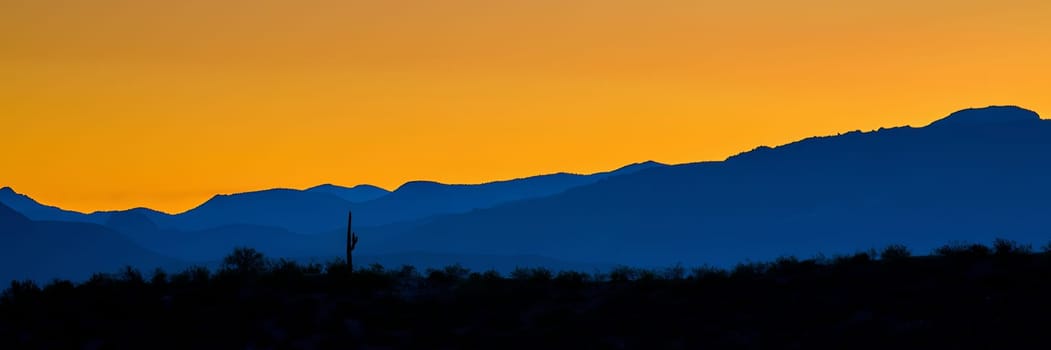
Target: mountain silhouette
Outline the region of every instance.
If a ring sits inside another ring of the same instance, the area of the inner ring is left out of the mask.
[[[995,126],[1000,124],[1015,123],[1020,123],[1024,124],[1042,120],[1036,112],[1014,106],[992,106],[984,108],[974,108],[958,111],[946,117],[931,123],[927,127],[957,127],[966,128],[980,126]]]
[[[200,206],[176,216],[170,225],[161,225],[180,230],[195,231],[233,225],[247,225],[268,226],[300,233],[315,233],[339,228],[346,225],[346,213],[351,207],[351,203],[334,195],[326,193],[302,191],[290,189],[273,189],[263,191],[224,195],[217,195]]]
[[[663,167],[667,165],[651,161],[626,166],[612,171],[586,175],[560,173],[473,185],[450,185],[427,181],[417,181],[406,183],[390,194],[356,207],[355,221],[361,220],[361,226],[375,226],[421,219],[441,214],[462,213],[477,209],[487,208],[503,203],[558,194],[572,188],[595,183],[610,177],[634,173],[642,170]]]
[[[236,247],[250,246],[272,257],[307,258],[328,258],[342,254],[345,237],[346,211],[354,208],[357,217],[356,226],[384,224],[388,227],[409,227],[426,218],[445,213],[455,213],[515,200],[553,194],[572,187],[596,182],[616,174],[624,174],[664,165],[654,162],[645,162],[624,167],[615,171],[589,175],[557,174],[476,185],[449,185],[422,181],[410,183],[376,200],[356,203],[348,200],[343,187],[323,185],[303,191],[287,189],[278,189],[228,195],[218,195],[198,207],[183,213],[172,215],[145,208],[85,214],[67,211],[41,204],[10,189],[5,189],[4,203],[11,200],[46,220],[65,221],[73,223],[104,225],[110,232],[121,234],[136,245],[158,254],[193,263],[215,263]],[[400,253],[371,257],[363,256],[361,261],[379,261],[397,264],[426,263],[457,261],[469,266],[481,268],[509,266],[507,258],[465,254],[432,254],[424,252]],[[368,186],[358,186],[349,190],[360,193],[376,192]],[[535,262],[556,260],[537,257],[526,260]],[[570,262],[560,262],[558,266],[569,266]],[[21,216],[18,210],[12,210],[12,215]],[[66,228],[75,229],[80,226],[73,225]],[[390,195],[393,200],[383,200]]]
[[[170,215],[146,209],[80,214],[42,205],[7,188],[0,190],[0,216],[6,223],[5,247],[24,247],[18,253],[68,250],[69,236],[88,231],[134,256],[147,249],[189,261],[214,261],[236,246],[253,246],[271,256],[302,257],[329,257],[341,254],[346,212],[353,209],[363,243],[359,249],[362,256],[398,256],[407,252],[440,256],[540,256],[557,261],[609,262],[642,266],[709,263],[727,265],[748,259],[763,260],[785,255],[836,254],[900,243],[921,251],[953,241],[988,241],[997,236],[1037,244],[1047,243],[1051,192],[1051,121],[1041,120],[1037,113],[1009,105],[959,111],[922,127],[897,127],[810,138],[777,147],[761,147],[718,161],[669,166],[648,162],[594,175],[554,174],[475,185],[452,185],[423,181],[409,182],[394,191],[364,202],[352,202],[341,186],[321,186],[305,191],[282,189],[218,196],[185,213]],[[105,225],[46,223],[37,218],[93,222]],[[123,256],[95,241],[89,245],[115,256]],[[42,242],[64,242],[56,248]],[[31,235],[43,227],[45,234]]]
[[[379,198],[392,192],[372,185],[358,185],[350,188],[329,184],[324,184],[305,190],[309,192],[328,193],[336,196],[353,203],[364,202]]]
[[[644,162],[623,167],[614,171],[585,175],[562,173],[472,185],[454,185],[425,181],[408,182],[392,193],[374,186],[362,185],[348,188],[331,185],[322,185],[303,191],[291,189],[275,189],[227,195],[217,195],[197,207],[180,214],[172,215],[145,208],[138,208],[126,211],[97,212],[89,214],[67,211],[41,204],[8,188],[0,194],[0,201],[33,219],[108,224],[112,216],[133,211],[144,216],[160,229],[189,232],[238,225],[269,227],[299,234],[317,234],[342,229],[345,225],[345,212],[353,208],[359,214],[356,223],[362,226],[375,226],[414,221],[437,215],[459,213],[507,202],[556,194],[571,188],[596,182],[611,176],[627,174],[645,169],[665,166],[655,162]]]
[[[152,252],[136,245],[127,238],[101,225],[77,222],[33,221],[0,203],[0,281],[28,279],[47,281],[53,278],[74,279],[84,279],[96,272],[114,272],[126,265],[136,266],[142,268],[180,266],[182,262]]]
[[[98,220],[90,218],[87,214],[65,210],[57,207],[44,205],[25,195],[17,193],[11,187],[4,187],[0,189],[0,203],[24,215],[30,219],[35,220],[69,221],[82,222],[93,222]]]
[[[423,249],[430,251],[483,254],[534,254],[581,261],[609,261],[637,265],[665,265],[677,262],[731,264],[749,259],[771,259],[780,255],[810,256],[817,253],[846,253],[899,242],[923,251],[954,240],[990,241],[995,236],[1042,244],[1049,239],[1047,212],[1051,212],[1051,184],[1051,121],[1042,120],[1032,112],[1016,107],[994,107],[960,111],[922,128],[902,127],[811,138],[775,148],[763,147],[721,161],[688,164],[651,169],[576,188],[554,196],[505,204],[464,214],[444,216],[406,228],[374,230],[380,241],[362,249],[363,254]]]

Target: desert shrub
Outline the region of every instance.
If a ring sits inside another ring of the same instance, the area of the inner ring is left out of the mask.
[[[11,303],[22,302],[28,299],[36,297],[41,291],[41,290],[34,281],[30,280],[20,281],[15,280],[10,283],[9,288],[5,289],[1,295],[0,293],[0,304],[7,304]]]
[[[469,279],[473,281],[493,282],[494,281],[502,280],[503,278],[500,273],[495,270],[491,269],[483,272],[474,272],[470,274]]]
[[[634,280],[637,278],[637,271],[629,266],[618,266],[609,271],[609,280],[612,282],[626,282]]]
[[[609,274],[598,269],[596,269],[591,275],[591,280],[597,282],[605,282],[610,280]]]
[[[990,248],[978,243],[970,243],[957,241],[953,241],[941,247],[935,249],[933,253],[938,256],[946,257],[961,258],[966,257],[970,258],[987,256],[991,254]]]
[[[184,270],[171,276],[171,282],[174,284],[203,284],[208,282],[211,277],[211,273],[206,267],[200,266],[192,266]]]
[[[398,279],[402,281],[406,281],[411,279],[415,279],[420,277],[418,272],[414,266],[410,265],[404,265],[398,270],[392,273]]]
[[[265,278],[271,280],[284,284],[292,284],[299,283],[306,278],[307,270],[306,268],[295,261],[282,258],[280,259],[269,263],[268,273],[264,275]]]
[[[749,261],[749,262],[740,263],[736,265],[730,275],[733,278],[752,278],[764,275],[769,269],[769,265],[761,262],[753,262]]]
[[[490,269],[482,273],[482,274],[483,279],[490,280],[488,281],[502,280],[503,278],[499,272],[495,270]]]
[[[820,252],[816,254],[809,260],[814,261],[815,264],[820,265],[830,265],[834,262],[830,259],[823,253]]]
[[[443,269],[444,273],[455,281],[460,281],[465,279],[470,272],[471,271],[458,263],[451,265],[447,266]]]
[[[315,275],[321,274],[325,268],[322,264],[315,262],[311,262],[303,266],[304,271],[306,274]]]
[[[857,252],[852,255],[842,255],[834,257],[832,263],[835,266],[843,267],[867,264],[873,262],[877,254],[874,248],[869,250]]]
[[[42,294],[49,297],[64,296],[72,295],[76,290],[76,286],[69,280],[58,279],[53,280],[42,289]]]
[[[302,273],[304,268],[295,261],[283,258],[273,261],[269,262],[269,272],[278,274],[289,273]]]
[[[782,274],[787,273],[791,273],[795,272],[799,270],[801,266],[800,260],[794,256],[783,256],[776,258],[774,262],[768,265],[768,273],[777,273]]]
[[[522,267],[517,267],[513,270],[512,270],[509,276],[515,280],[528,280],[530,272],[528,268]]]
[[[427,269],[427,281],[431,283],[452,283],[462,281],[468,277],[470,273],[469,269],[464,268],[463,266],[457,263],[457,264],[447,266],[442,269],[437,269],[431,268]]]
[[[654,270],[650,269],[636,269],[636,276],[635,280],[642,282],[650,282],[655,281],[660,279],[661,274]]]
[[[379,290],[388,289],[395,286],[397,282],[396,274],[388,271],[379,263],[372,263],[366,268],[360,269],[355,272],[352,279],[354,287],[359,287],[368,290]]]
[[[84,286],[96,288],[106,288],[110,287],[115,284],[116,280],[112,274],[106,273],[97,272],[95,273],[83,283]]]
[[[134,267],[129,265],[121,269],[117,275],[118,279],[123,282],[132,284],[136,285],[140,285],[145,284],[145,280],[142,274],[139,270]]]
[[[729,277],[729,273],[724,269],[709,265],[704,265],[692,269],[691,273],[690,278],[697,280],[715,280],[724,279]]]
[[[349,276],[351,273],[350,267],[343,258],[335,258],[325,263],[325,267],[324,272],[327,276],[334,277],[342,277]]]
[[[559,272],[554,278],[555,281],[560,283],[564,285],[570,285],[577,286],[582,285],[589,280],[589,274],[575,271],[564,271]]]
[[[686,278],[686,270],[681,263],[677,263],[677,264],[671,267],[666,268],[663,272],[662,277],[669,280],[681,280]]]
[[[541,267],[528,268],[524,267],[516,267],[516,269],[511,272],[511,278],[517,280],[524,281],[539,282],[548,281],[553,278],[553,273],[548,269]]]
[[[530,278],[530,280],[538,282],[550,281],[554,276],[552,272],[548,269],[543,267],[536,267],[531,269],[532,271]]]
[[[1001,238],[996,238],[993,243],[993,251],[996,256],[1009,256],[1028,255],[1032,253],[1032,246],[1028,244],[1023,245],[1014,241]]]
[[[373,273],[381,274],[385,272],[385,267],[381,264],[377,262],[376,262],[369,264],[366,270]]]
[[[880,252],[879,257],[881,260],[888,261],[899,261],[911,257],[911,253],[909,249],[905,246],[901,244],[892,244],[887,246]]]
[[[225,272],[243,275],[258,275],[266,272],[267,266],[267,262],[263,254],[252,248],[244,247],[238,247],[230,254],[223,258],[222,271]]]
[[[156,268],[151,275],[150,284],[156,286],[165,286],[168,282],[168,274],[164,270],[160,268]]]

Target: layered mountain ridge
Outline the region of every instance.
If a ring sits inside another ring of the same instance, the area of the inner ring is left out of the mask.
[[[775,147],[761,147],[717,161],[672,165],[646,162],[591,176],[562,173],[475,185],[447,185],[431,182],[410,182],[389,193],[363,187],[374,199],[351,201],[341,187],[321,186],[303,191],[283,189],[219,196],[186,213],[172,215],[146,210],[81,214],[44,206],[9,189],[0,191],[0,201],[32,221],[51,220],[87,222],[102,225],[151,250],[189,261],[214,260],[237,245],[258,247],[269,255],[329,257],[342,255],[347,210],[355,212],[355,229],[363,239],[358,251],[365,255],[398,256],[408,251],[445,256],[536,256],[557,261],[659,266],[677,263],[730,265],[747,259],[760,260],[785,255],[836,254],[900,243],[922,250],[957,240],[988,241],[997,236],[1040,245],[1051,239],[1048,217],[1051,207],[1051,122],[1028,110],[1010,105],[961,110],[922,127],[896,127],[811,138]],[[18,216],[1,212],[17,228]]]

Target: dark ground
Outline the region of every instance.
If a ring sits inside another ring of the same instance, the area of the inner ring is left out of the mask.
[[[268,262],[248,249],[233,253],[221,271],[191,270],[172,275],[151,274],[148,278],[131,269],[78,284],[59,281],[40,288],[31,283],[13,282],[0,299],[0,348],[111,349],[309,349],[458,348],[519,349],[569,348],[574,349],[703,349],[922,348],[929,349],[1050,347],[1051,337],[1051,257],[1002,240],[991,248],[978,245],[949,245],[928,257],[909,257],[903,247],[826,259],[780,259],[776,262],[743,264],[729,271],[709,268],[650,271],[622,268],[603,274],[553,273],[540,269],[522,269],[507,277],[492,273],[473,273],[455,267],[418,273],[410,268],[387,270],[374,266],[351,272],[339,262],[323,266],[301,266],[286,262]]]

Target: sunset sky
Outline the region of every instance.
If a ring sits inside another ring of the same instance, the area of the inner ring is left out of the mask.
[[[762,145],[778,145],[809,136],[901,125],[921,126],[958,109],[999,104],[1019,105],[1047,115],[1051,112],[1051,3],[1045,0],[757,0],[739,1],[669,0],[0,0],[0,183],[52,205],[83,211],[146,206],[170,212],[182,212],[217,194],[277,187],[304,188],[323,183],[349,185],[368,183],[391,189],[408,180],[425,179],[454,183],[474,183],[562,171],[590,173],[650,159],[670,164],[719,159]]]

